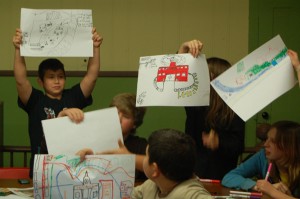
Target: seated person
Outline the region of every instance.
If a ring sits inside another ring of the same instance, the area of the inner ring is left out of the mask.
[[[256,144],[255,148],[255,152],[252,152],[245,157],[242,162],[246,161],[248,159],[252,156],[263,147],[265,142],[267,139],[267,134],[271,126],[269,123],[260,123],[256,128],[256,137],[261,141],[257,144]]]
[[[222,185],[231,188],[240,189],[248,191],[258,191],[274,199],[285,198],[300,198],[300,124],[290,121],[280,121],[273,124],[268,132],[268,137],[264,145],[264,149],[262,149],[243,163],[242,163],[235,169],[226,174],[222,180]],[[272,168],[269,177],[265,179],[269,163],[272,163]],[[258,175],[260,180],[256,181],[251,177]]]
[[[186,134],[176,130],[170,129],[163,129],[153,132],[149,137],[148,142],[148,146],[146,150],[146,155],[143,161],[143,168],[145,173],[149,179],[142,184],[134,188],[130,198],[135,199],[154,199],[158,198],[171,199],[202,199],[207,198],[211,199],[212,197],[208,191],[203,186],[196,176],[194,174],[194,170],[196,154],[195,144],[192,138]],[[85,155],[93,154],[92,149],[83,149],[77,153],[83,160]],[[124,149],[123,145],[120,146]]]
[[[267,134],[271,127],[272,126],[268,123],[263,123],[259,124],[256,128],[256,136],[261,142],[257,144],[257,147],[259,147],[263,146],[265,141],[266,141],[268,137]]]
[[[118,110],[121,126],[124,143],[127,149],[132,153],[145,155],[145,151],[147,146],[147,141],[145,138],[139,137],[135,135],[137,128],[143,123],[143,119],[146,111],[145,107],[135,107],[136,101],[136,95],[129,93],[122,93],[113,97],[112,102],[111,100],[110,107],[115,106]],[[136,170],[135,179],[138,180],[143,180],[147,179],[142,169],[141,171]]]

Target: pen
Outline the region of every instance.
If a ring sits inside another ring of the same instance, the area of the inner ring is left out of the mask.
[[[220,183],[220,180],[210,179],[203,179],[199,178],[200,183],[201,182],[205,182],[216,183]]]
[[[232,196],[211,196],[215,199],[232,199]]]
[[[250,196],[254,196],[261,197],[262,195],[262,193],[253,192],[249,192],[235,191],[230,190],[230,194],[246,195]]]
[[[265,180],[268,180],[270,173],[270,172],[272,168],[272,164],[270,161],[268,168],[265,178]]]
[[[247,195],[237,194],[230,194],[231,197],[245,198],[252,199],[259,199],[262,197],[256,196]]]

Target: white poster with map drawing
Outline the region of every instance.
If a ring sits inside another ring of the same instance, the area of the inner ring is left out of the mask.
[[[297,82],[291,62],[290,58],[287,54],[287,48],[279,35],[278,35],[260,47],[238,62],[210,83],[213,87],[222,98],[231,108],[231,109],[245,121],[246,121],[270,103],[280,96],[294,87]]]
[[[21,54],[22,56],[43,57],[93,57],[92,26],[92,10],[84,10],[58,9],[54,10],[42,9],[31,9],[21,8],[21,23],[22,37]]]
[[[205,56],[203,54],[195,58],[190,54],[170,54],[168,55],[162,55],[142,57],[140,58],[137,89],[137,95],[136,106],[204,106],[209,105],[210,83],[208,68]]]
[[[129,199],[134,186],[135,172],[135,155],[131,155],[87,155],[85,161],[81,162],[79,156],[53,155],[35,155],[33,174],[34,198],[39,199],[59,199],[57,198],[66,199]]]

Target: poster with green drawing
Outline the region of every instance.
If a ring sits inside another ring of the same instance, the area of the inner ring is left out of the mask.
[[[235,64],[230,68],[211,82],[212,86],[220,96],[236,114],[240,116],[245,122],[258,112],[273,101],[291,89],[297,82],[289,56],[287,54],[287,48],[279,35],[278,35],[261,46],[244,58]]]
[[[90,199],[129,199],[134,186],[135,172],[135,155],[125,154],[127,155],[88,155],[84,161],[80,162],[79,156],[55,155],[35,155],[33,175],[34,194],[34,198],[39,199]]]

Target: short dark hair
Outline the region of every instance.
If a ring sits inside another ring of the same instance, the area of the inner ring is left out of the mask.
[[[172,129],[161,129],[153,132],[149,137],[148,142],[148,146],[149,164],[155,162],[158,166],[161,172],[169,179],[177,182],[181,182],[186,180],[192,177],[194,173],[195,162],[196,158],[196,152],[194,140],[188,135],[180,131]]]
[[[41,62],[39,66],[38,73],[39,78],[43,81],[44,79],[45,74],[47,70],[57,71],[58,70],[62,70],[64,74],[64,75],[66,78],[64,66],[62,62],[60,60],[53,58],[48,58],[50,59],[46,59]]]

